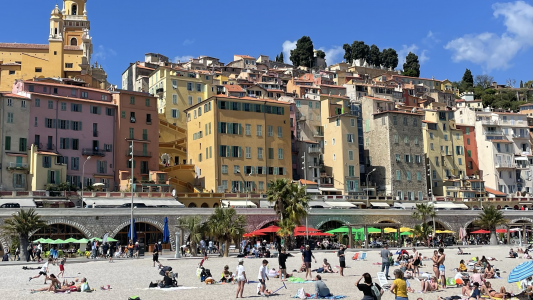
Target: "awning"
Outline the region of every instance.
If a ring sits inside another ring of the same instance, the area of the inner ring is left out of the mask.
[[[329,208],[330,206],[327,202],[321,201],[309,201],[309,203],[308,203],[310,207],[318,208],[319,207],[325,208]]]
[[[456,204],[452,203],[437,203],[433,204],[435,208],[439,209],[440,208],[442,209],[449,208],[447,209],[452,208],[459,208]]]
[[[236,208],[257,207],[257,205],[250,200],[246,201],[247,200],[222,200],[222,206],[225,207],[231,207],[229,206]]]
[[[355,207],[353,203],[342,201],[327,201],[326,204],[334,208],[348,208]]]
[[[274,206],[273,202],[272,205],[269,201],[261,200],[260,203],[260,208],[273,208]]]
[[[469,209],[469,207],[467,205],[463,204],[455,204],[456,208],[465,209]]]
[[[515,160],[518,161],[523,160],[521,161],[525,161],[529,160],[525,157],[519,156],[521,157],[515,157]]]
[[[305,191],[309,194],[320,194],[320,190],[318,189],[308,189]]]
[[[518,204],[523,205],[528,205],[533,204],[532,202],[527,203],[529,202],[523,202]]]
[[[319,187],[320,192],[321,191],[332,192],[340,192],[342,191],[335,188],[321,187]]]
[[[86,205],[107,206],[113,207],[120,206],[126,203],[131,203],[131,199],[125,198],[119,198],[115,199],[111,198],[82,198]],[[186,207],[182,203],[174,199],[162,198],[164,199],[144,198],[134,198],[132,203],[142,203],[148,206],[158,206],[181,207]]]
[[[386,207],[390,208],[389,204],[381,202],[370,202],[371,205],[377,207]]]
[[[415,207],[416,207],[416,203],[394,203],[394,206],[397,207],[401,207],[405,209],[411,209]]]
[[[22,207],[36,207],[36,205],[33,200],[32,198],[4,198],[0,199],[0,205],[7,203],[17,203]]]

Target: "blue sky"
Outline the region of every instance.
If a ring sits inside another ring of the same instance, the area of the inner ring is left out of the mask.
[[[107,70],[109,82],[120,85],[121,75],[131,61],[144,60],[144,53],[151,52],[161,53],[173,59],[183,59],[205,55],[217,57],[226,63],[232,60],[234,54],[245,54],[257,57],[260,53],[273,58],[283,50],[287,53],[296,40],[304,35],[310,36],[315,46],[327,52],[327,64],[341,62],[343,54],[342,44],[362,39],[367,45],[376,44],[380,49],[392,47],[404,57],[410,50],[417,54],[422,63],[421,76],[441,79],[460,80],[466,68],[471,69],[474,75],[487,73],[500,83],[509,78],[526,81],[532,79],[533,9],[531,2],[478,0],[440,2],[436,1],[341,1],[328,2],[311,0],[295,1],[192,1],[88,0],[87,8],[94,48],[93,58]],[[49,0],[31,0],[32,4],[17,14],[21,7],[12,2],[12,7],[5,5],[5,10],[14,12],[2,15],[4,27],[0,34],[0,42],[47,43],[49,13],[57,2]],[[61,9],[62,0],[57,0]]]

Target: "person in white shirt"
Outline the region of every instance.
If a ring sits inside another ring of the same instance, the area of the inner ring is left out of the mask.
[[[243,258],[239,258],[239,263],[236,269],[236,275],[237,273],[236,279],[238,287],[237,290],[236,298],[239,298],[239,294],[240,292],[240,297],[243,298],[243,294],[244,286],[247,280],[244,265],[243,267],[244,260]]]
[[[42,275],[46,276],[45,277],[44,285],[45,283],[46,285],[46,281],[48,278],[47,273],[48,275],[48,269],[49,263],[53,262],[52,261],[52,258],[49,258],[47,262],[44,264],[40,270],[39,274],[32,277],[29,277],[29,281],[31,281],[33,279],[38,278]]]
[[[261,296],[265,297],[266,284],[266,280],[269,280],[268,275],[268,269],[267,264],[268,266],[268,261],[263,259],[262,264],[259,269],[258,275],[258,279],[261,284],[261,288],[259,290]]]
[[[527,291],[529,289],[530,292],[533,288],[533,279],[531,276],[521,281],[520,282],[520,287],[522,291]]]

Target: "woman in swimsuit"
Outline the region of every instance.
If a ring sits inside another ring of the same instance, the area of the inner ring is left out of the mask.
[[[440,276],[438,265],[438,259],[439,261],[438,252],[439,251],[435,250],[432,258],[431,259],[433,263],[433,270],[434,272],[436,277],[439,278]]]
[[[432,276],[430,280],[425,280],[421,281],[421,289],[422,293],[434,291],[438,290],[438,287],[437,278]]]
[[[481,293],[486,296],[488,296],[491,298],[501,298],[505,299],[505,297],[511,298],[511,294],[506,292],[505,288],[503,286],[500,288],[500,292],[498,293],[493,289],[490,282],[485,282],[485,285],[481,287]]]
[[[488,263],[484,273],[484,277],[485,279],[489,279],[494,278],[495,273],[493,267],[489,264]]]

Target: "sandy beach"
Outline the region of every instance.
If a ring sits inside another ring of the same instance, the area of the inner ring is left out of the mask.
[[[39,270],[23,270],[21,266],[38,267],[42,265],[37,263],[10,265],[0,263],[1,277],[0,292],[3,299],[124,299],[136,295],[143,299],[162,299],[168,297],[186,299],[231,299],[235,297],[236,285],[231,284],[205,285],[196,276],[196,269],[201,259],[190,258],[175,260],[167,253],[160,261],[165,265],[169,265],[179,273],[178,286],[190,288],[171,291],[153,289],[147,290],[150,283],[161,279],[156,268],[152,267],[151,255],[140,259],[122,259],[112,263],[102,260],[67,263],[65,267],[65,278],[71,281],[75,277],[86,277],[91,287],[97,290],[91,293],[56,294],[47,292],[31,294],[30,290],[44,287],[42,277],[29,282],[28,277],[38,274]],[[369,272],[375,278],[382,266],[373,264],[380,261],[379,251],[369,250],[366,261],[354,261],[350,259],[356,251],[347,251],[347,267],[344,278],[336,274],[321,274],[327,285],[334,295],[346,295],[348,299],[361,299],[363,295],[353,284],[363,272]],[[516,284],[508,284],[506,279],[509,272],[525,260],[505,258],[509,250],[508,246],[484,246],[464,249],[472,255],[458,256],[456,247],[444,249],[447,255],[446,264],[447,277],[452,277],[456,274],[452,270],[458,266],[461,259],[467,260],[473,256],[494,256],[498,261],[491,262],[501,271],[502,279],[492,279],[493,287],[505,286],[508,291],[519,292]],[[224,265],[229,265],[231,271],[235,270],[237,263],[237,257],[223,258],[212,256],[203,265],[211,271],[215,279],[219,279]],[[299,288],[304,288],[307,293],[314,293],[314,285],[310,283],[294,283],[286,282],[287,289],[280,290],[277,295],[271,296],[277,299],[288,299],[293,297]],[[428,294],[416,293],[409,294],[409,299],[435,299],[446,296],[458,295],[462,292],[460,288],[455,287]],[[244,264],[249,280],[257,280],[257,275],[262,259],[246,258]],[[326,257],[333,267],[339,265],[336,253],[329,251],[314,253],[318,263],[313,265],[313,269],[318,267]],[[300,268],[302,255],[293,252],[294,257],[290,257],[286,263],[289,271]],[[247,284],[243,295],[248,298],[256,298],[256,284]],[[280,279],[272,278],[267,283],[267,288],[275,290],[282,285]],[[418,248],[423,256],[431,256],[434,249]],[[420,291],[420,282],[410,278],[410,283],[415,290]],[[421,272],[431,272],[431,262],[425,262],[425,267],[421,268]],[[387,291],[381,299],[385,300],[394,299],[394,295]],[[277,258],[270,258],[269,267],[278,267]],[[50,266],[50,272],[55,274],[59,272],[59,266]],[[101,291],[99,287],[110,285],[112,289],[108,291]],[[305,274],[301,273],[294,276],[303,278]],[[391,267],[390,276],[395,267]]]

